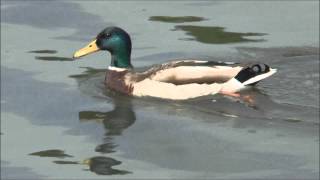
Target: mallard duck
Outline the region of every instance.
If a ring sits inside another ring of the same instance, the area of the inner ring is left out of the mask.
[[[143,72],[136,72],[131,63],[131,39],[128,33],[119,27],[108,27],[101,31],[93,41],[83,48],[75,52],[73,57],[78,58],[101,50],[105,50],[111,52],[111,63],[107,70],[106,74],[105,83],[107,87],[113,90],[130,95],[142,97],[143,96],[149,96],[159,98],[178,100],[183,100],[207,95],[219,93],[231,95],[247,87],[249,87],[270,76],[277,71],[264,64],[242,65],[235,63],[229,63],[195,60],[186,60],[174,61],[154,66]]]

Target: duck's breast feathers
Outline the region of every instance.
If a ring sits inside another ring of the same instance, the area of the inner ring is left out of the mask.
[[[132,88],[131,73],[129,70],[118,71],[113,69],[113,70],[108,69],[106,73],[105,83],[109,88],[125,94],[131,94],[133,89]]]

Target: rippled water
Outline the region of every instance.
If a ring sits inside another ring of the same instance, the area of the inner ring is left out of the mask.
[[[139,1],[135,2],[37,1],[6,1],[1,4],[1,178],[23,179],[70,178],[92,179],[121,178],[139,178],[244,179],[293,179],[319,179],[319,17],[319,1],[299,2],[248,1],[238,2],[151,2]],[[117,25],[127,30],[132,35],[133,43],[132,63],[140,71],[153,64],[157,64],[174,59],[194,58],[208,60],[230,62],[264,62],[279,70],[274,76],[260,83],[254,88],[240,93],[252,97],[253,102],[217,95],[198,98],[186,101],[173,101],[150,98],[131,98],[104,88],[103,82],[110,57],[107,53],[100,53],[74,61],[71,57],[74,51],[88,42],[103,28],[110,25]]]

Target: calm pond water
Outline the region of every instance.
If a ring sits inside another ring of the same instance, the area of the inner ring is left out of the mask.
[[[138,1],[119,2],[88,1],[1,1],[1,179],[71,179],[145,178],[236,179],[319,179],[319,1],[260,1],[199,2],[195,1],[158,2]],[[75,61],[71,59],[72,53],[93,39],[104,27],[115,25],[127,30],[132,37],[133,44],[132,63],[138,70],[173,59],[195,58],[204,60],[244,62],[264,62],[278,69],[278,73],[261,83],[255,88],[241,93],[251,95],[256,102],[252,104],[219,95],[203,97],[186,101],[171,101],[148,98],[128,97],[103,88],[104,72],[110,61],[110,54],[101,52]]]

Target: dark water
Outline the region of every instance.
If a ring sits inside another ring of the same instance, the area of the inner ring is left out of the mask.
[[[249,2],[175,2],[171,3],[127,2],[43,1],[7,1],[1,4],[1,110],[1,178],[22,179],[50,179],[54,178],[73,179],[140,178],[243,179],[319,179],[319,40],[318,17],[313,15],[319,12],[318,2]],[[173,59],[190,58],[228,62],[264,62],[279,70],[274,76],[260,83],[254,88],[240,93],[252,97],[253,102],[217,95],[203,97],[185,101],[173,101],[150,98],[138,98],[125,96],[105,88],[103,83],[106,67],[110,62],[108,53],[100,53],[78,60],[71,59],[73,51],[85,45],[104,27],[112,24],[123,27],[133,36],[133,63],[138,70]],[[118,15],[119,10],[126,10],[129,14]],[[183,40],[188,36],[193,37],[192,41]]]

